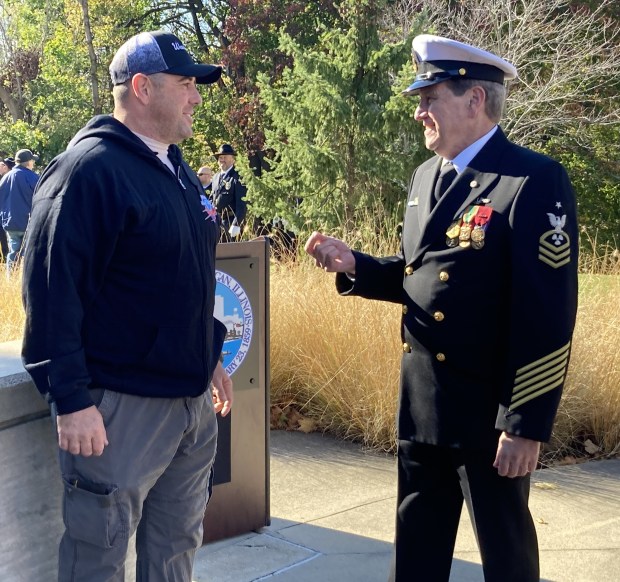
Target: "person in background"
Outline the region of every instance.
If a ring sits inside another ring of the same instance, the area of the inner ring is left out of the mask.
[[[7,158],[2,159],[4,160],[0,160],[0,178],[10,171],[15,166],[15,162],[14,158],[9,157]]]
[[[198,178],[202,185],[204,191],[209,193],[212,189],[213,170],[208,166],[202,166],[197,173]]]
[[[6,258],[9,252],[9,248],[6,234],[3,229],[0,235],[0,261],[2,262],[6,261]],[[0,160],[0,179],[6,174],[14,167],[15,163],[14,158],[5,158],[4,160]]]
[[[221,235],[221,242],[232,242],[240,236],[246,216],[247,208],[245,200],[246,188],[242,183],[239,174],[234,166],[236,153],[230,144],[222,144],[215,154],[220,170],[213,178],[212,187],[212,192],[214,204],[221,219],[222,230]]]
[[[227,327],[213,317],[215,294],[215,251],[219,236],[218,216],[205,213],[203,188],[176,144],[192,136],[192,116],[202,100],[196,85],[214,83],[221,77],[221,67],[195,63],[177,36],[163,31],[144,32],[129,39],[116,53],[110,66],[114,103],[113,115],[94,116],[75,136],[64,153],[55,158],[46,169],[36,191],[24,259],[23,290],[26,319],[22,358],[39,391],[49,400],[56,425],[64,493],[64,531],[59,550],[59,582],[122,582],[129,538],[136,533],[136,581],[143,582],[191,582],[194,553],[202,542],[203,521],[217,441],[216,411],[226,416],[233,402],[232,383],[219,360]]]
[[[33,193],[39,177],[33,170],[35,163],[40,158],[28,149],[20,149],[15,156],[15,165],[0,179],[0,218],[5,234],[6,232],[7,248],[6,263],[8,272],[15,268],[21,252],[24,237],[28,224],[31,210]],[[2,163],[8,167],[10,160],[6,159]]]
[[[578,236],[575,199],[567,173],[558,162],[510,142],[499,126],[506,95],[504,82],[517,77],[516,67],[496,55],[465,43],[432,35],[420,35],[412,43],[417,75],[406,93],[419,97],[414,119],[423,125],[426,148],[437,154],[414,171],[406,203],[400,253],[381,258],[351,250],[343,241],[314,232],[305,247],[320,268],[335,273],[339,293],[392,302],[402,305],[402,343],[401,384],[398,414],[398,483],[395,549],[390,580],[448,582],[460,514],[465,500],[475,530],[486,582],[539,582],[538,540],[528,505],[531,472],[537,467],[540,445],[550,437],[568,367],[577,303]]]

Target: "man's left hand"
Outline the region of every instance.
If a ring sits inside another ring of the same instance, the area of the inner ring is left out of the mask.
[[[218,363],[214,372],[212,382],[213,400],[216,413],[220,412],[223,417],[229,413],[232,407],[233,401],[233,383],[229,375],[228,375],[221,362]]]
[[[499,441],[496,457],[493,466],[498,469],[498,475],[511,478],[524,476],[534,471],[537,465],[540,449],[540,442],[502,432]]]

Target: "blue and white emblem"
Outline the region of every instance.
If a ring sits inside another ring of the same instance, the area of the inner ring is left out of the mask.
[[[253,329],[253,311],[249,298],[240,283],[226,273],[216,270],[216,291],[214,311],[214,317],[220,321],[226,326],[227,330],[222,350],[224,367],[230,376],[239,368],[246,356],[251,344]]]

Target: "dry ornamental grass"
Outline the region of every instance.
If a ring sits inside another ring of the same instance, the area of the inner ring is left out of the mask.
[[[0,263],[0,342],[4,342],[14,340],[21,338],[23,332],[24,318],[24,314],[22,305],[21,286],[21,270],[14,271],[7,277],[4,263]]]
[[[297,428],[299,418],[311,417],[317,428],[359,441],[370,447],[388,451],[395,451],[395,421],[400,365],[399,306],[355,297],[342,298],[337,295],[333,276],[322,272],[305,257],[296,263],[285,264],[273,263],[271,274],[271,399],[285,415],[287,410],[293,411],[292,423],[280,422],[282,427]],[[580,275],[579,307],[570,368],[552,439],[542,453],[543,462],[567,462],[576,457],[614,455],[620,452],[620,266],[612,252],[587,261],[588,272]]]
[[[370,447],[391,450],[395,439],[394,418],[398,390],[400,355],[399,323],[400,310],[398,305],[369,301],[355,297],[343,299],[335,291],[334,278],[303,261],[295,266],[272,264],[271,283],[271,375],[272,400],[283,408],[292,405],[316,420],[318,427],[346,438],[357,440]]]

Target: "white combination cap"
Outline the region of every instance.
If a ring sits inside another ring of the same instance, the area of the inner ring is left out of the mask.
[[[512,64],[492,53],[462,42],[434,35],[424,34],[414,38],[412,45],[412,55],[416,73],[414,81],[403,93],[408,94],[415,94],[419,89],[451,79],[473,79],[490,81],[502,84],[507,80],[511,80],[517,78],[517,70]]]

